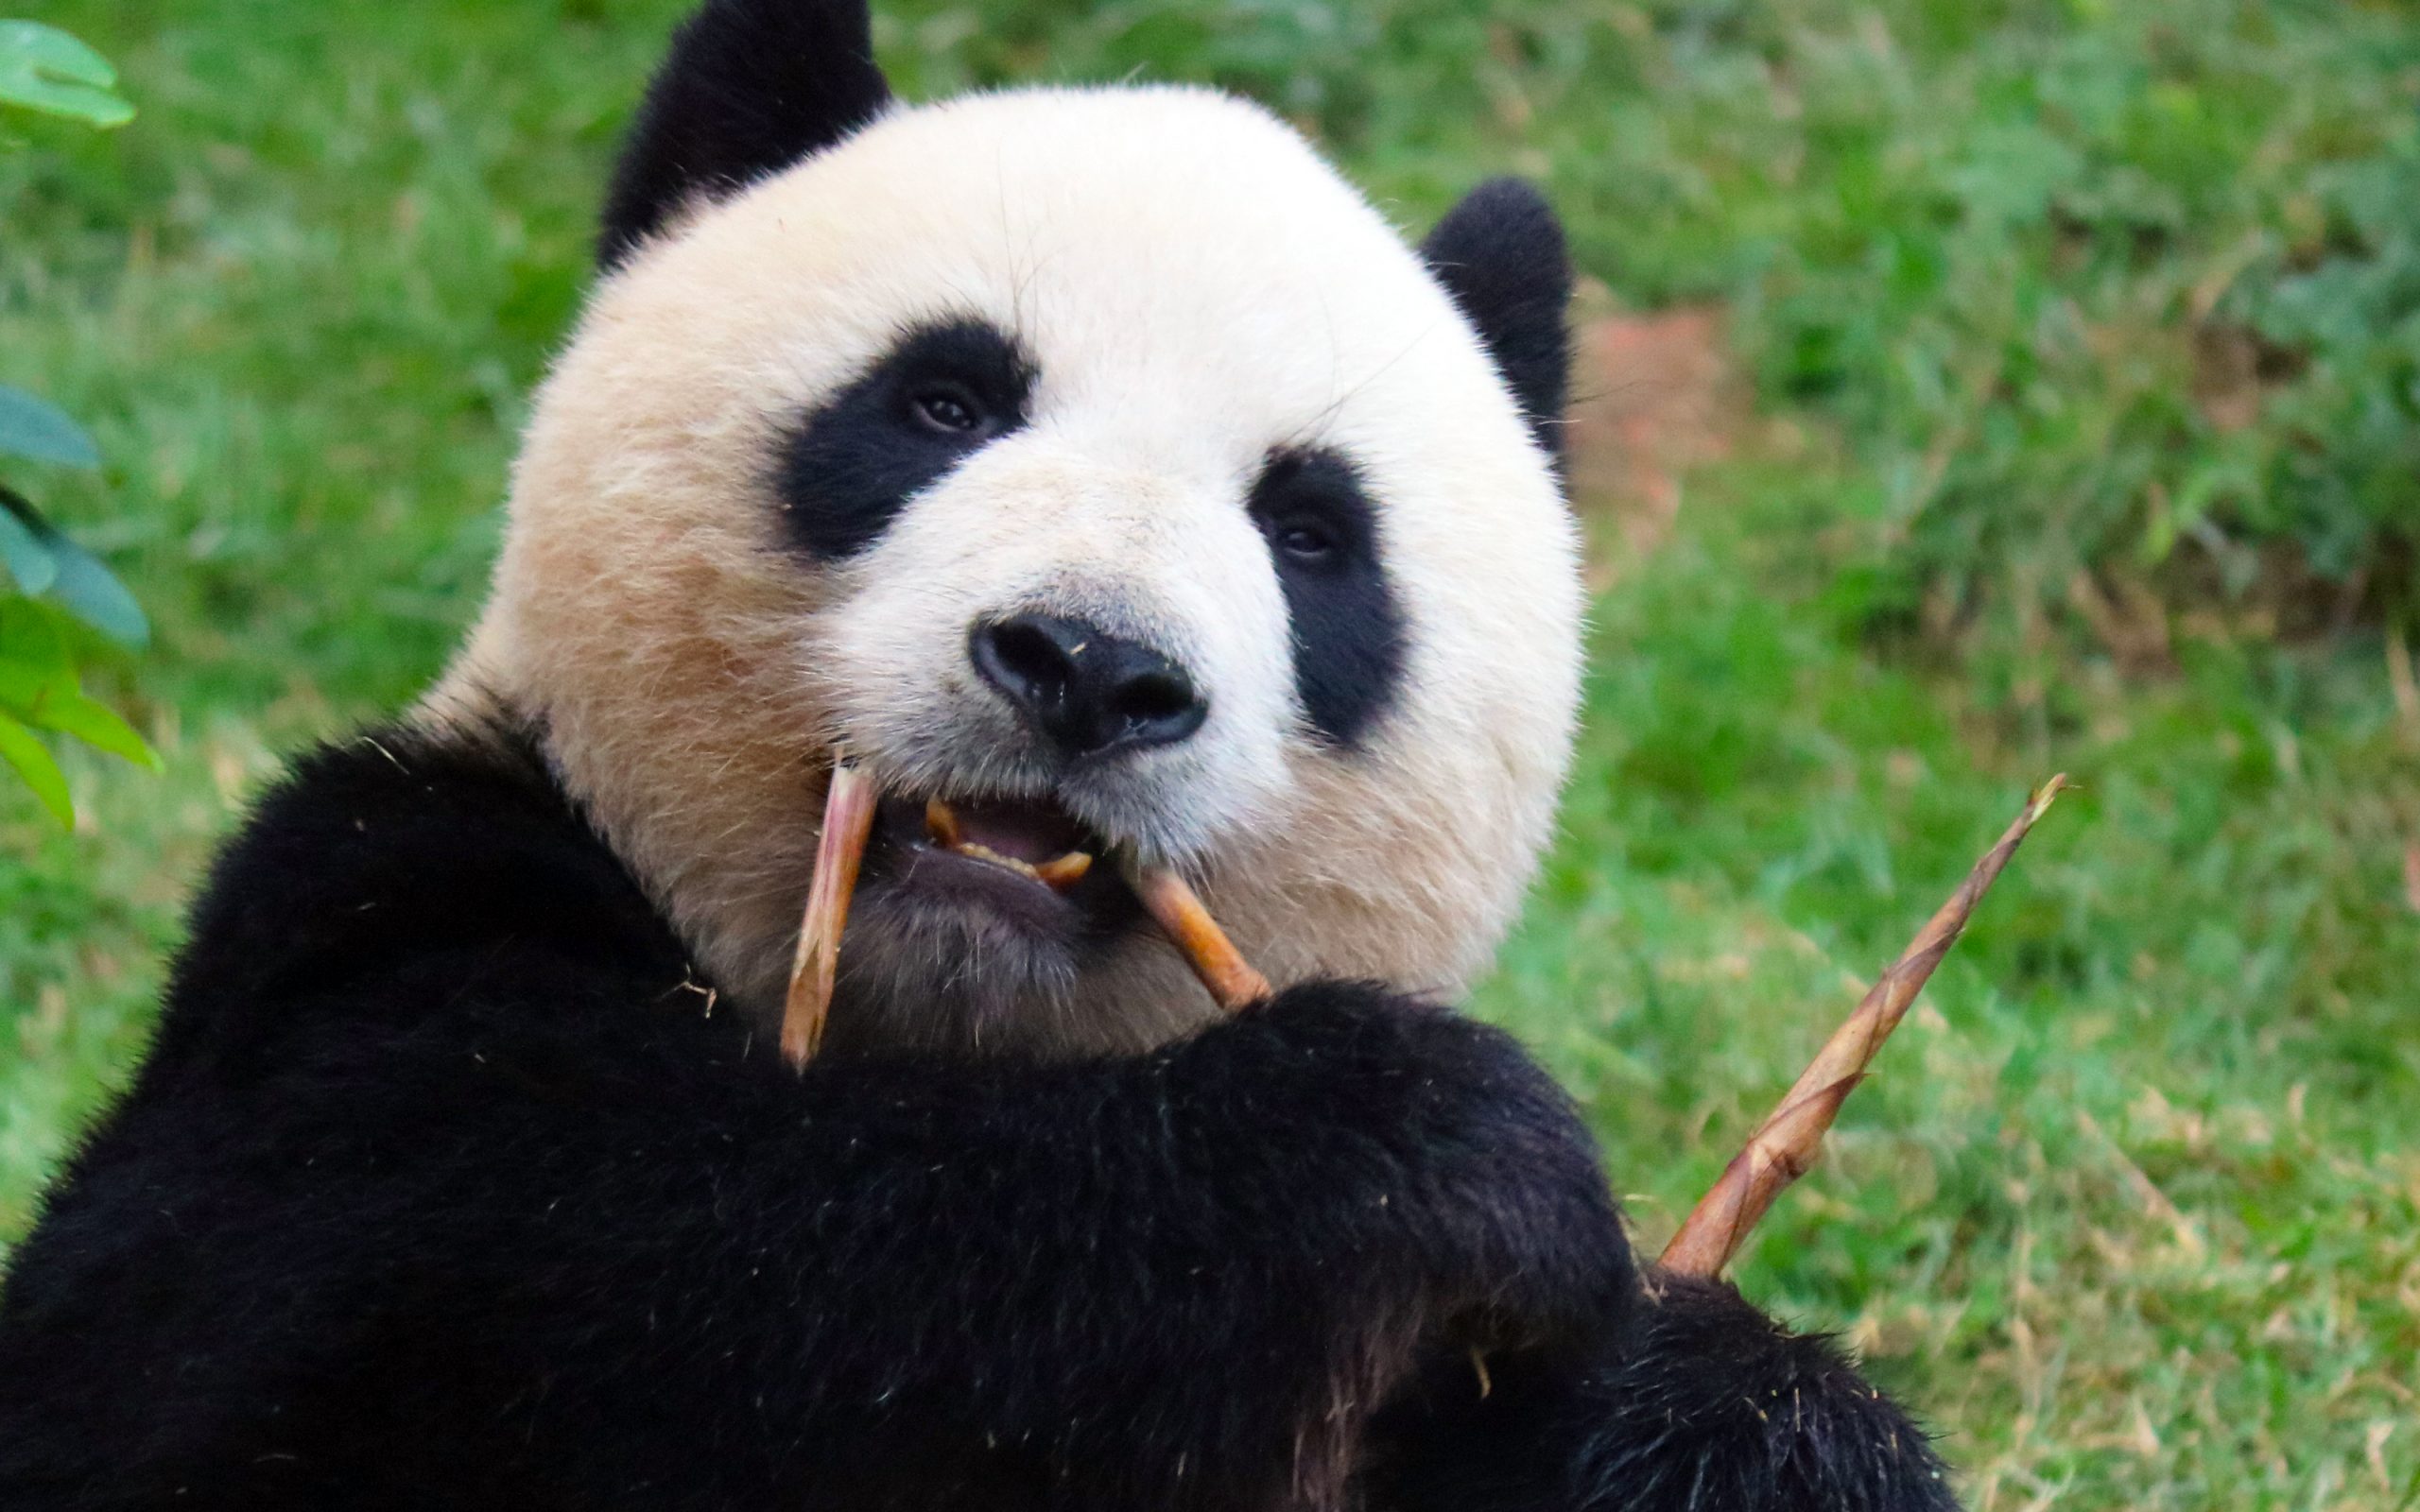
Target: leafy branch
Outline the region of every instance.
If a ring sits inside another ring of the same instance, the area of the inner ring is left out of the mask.
[[[78,621],[128,648],[147,644],[149,626],[139,605],[102,563],[45,519],[24,494],[0,482],[0,757],[62,824],[73,822],[73,808],[65,777],[36,730],[64,735],[156,771],[157,754],[117,713],[81,691],[75,656]],[[111,129],[131,120],[134,108],[117,92],[114,67],[86,44],[57,28],[27,21],[0,21],[0,106]],[[0,384],[0,457],[90,471],[100,466],[99,450],[75,420],[32,394]]]

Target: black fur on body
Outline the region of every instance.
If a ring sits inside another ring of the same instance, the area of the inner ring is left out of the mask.
[[[224,855],[199,902],[147,1063],[52,1193],[0,1296],[0,1506],[47,1508],[1938,1508],[1951,1505],[1923,1438],[1820,1343],[1782,1334],[1721,1287],[1641,1289],[1589,1135],[1552,1083],[1501,1033],[1363,985],[1315,983],[1155,1054],[1068,1064],[974,1058],[834,1058],[795,1074],[691,972],[670,932],[521,742],[384,732],[309,758]],[[1496,1389],[1479,1399],[1472,1349],[1485,1350]]]

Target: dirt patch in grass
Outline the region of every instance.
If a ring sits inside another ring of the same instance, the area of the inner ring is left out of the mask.
[[[1617,311],[1601,290],[1583,292],[1574,343],[1574,384],[1566,428],[1572,497],[1591,530],[1591,582],[1603,587],[1618,561],[1646,556],[1668,536],[1682,506],[1687,471],[1731,455],[1748,416],[1747,395],[1730,356],[1724,312],[1715,305],[1686,305],[1651,313]]]

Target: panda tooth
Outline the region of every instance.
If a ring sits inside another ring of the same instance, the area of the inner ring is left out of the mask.
[[[1011,870],[1031,880],[1042,881],[1040,874],[1035,867],[1018,858],[1002,854],[976,842],[959,842],[949,847],[955,853],[979,860]]]
[[[946,848],[956,849],[960,843],[960,830],[956,815],[947,803],[938,798],[929,798],[925,806],[925,817],[929,838]]]
[[[1034,868],[1037,878],[1057,890],[1063,891],[1072,886],[1087,874],[1095,859],[1088,851],[1072,850]]]

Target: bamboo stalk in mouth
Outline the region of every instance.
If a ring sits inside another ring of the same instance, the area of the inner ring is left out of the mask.
[[[1243,957],[1191,888],[1171,868],[1133,868],[1129,879],[1144,907],[1222,1009],[1236,1011],[1272,996],[1272,985]]]
[[[843,753],[836,750],[813,874],[787,989],[781,1037],[782,1052],[794,1067],[804,1067],[814,1057],[821,1043],[836,983],[838,954],[850,906],[879,800],[878,785]]]

